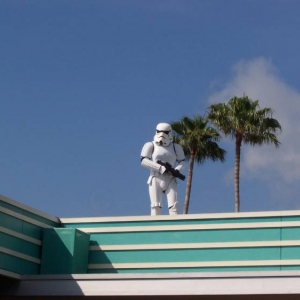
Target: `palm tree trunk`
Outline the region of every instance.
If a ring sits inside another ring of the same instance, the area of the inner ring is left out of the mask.
[[[242,137],[241,136],[237,134],[236,137],[235,156],[235,169],[234,174],[235,192],[235,212],[240,212],[240,197],[239,186],[240,168],[240,155],[241,149]]]
[[[184,203],[183,214],[188,214],[189,205],[191,190],[192,185],[193,169],[195,157],[195,153],[192,149],[189,162],[189,167],[187,180],[185,196]]]

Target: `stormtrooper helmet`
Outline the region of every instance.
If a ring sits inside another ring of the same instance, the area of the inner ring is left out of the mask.
[[[154,142],[158,145],[163,146],[167,146],[173,141],[172,132],[172,128],[170,124],[166,123],[159,123],[156,128],[156,133],[154,137]]]

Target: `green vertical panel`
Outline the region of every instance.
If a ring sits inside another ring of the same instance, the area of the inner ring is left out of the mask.
[[[283,271],[296,271],[294,270],[298,271],[300,270],[300,266],[298,265],[294,265],[296,266],[282,266],[281,269]]]
[[[282,240],[300,240],[300,228],[298,227],[290,227],[285,228],[282,228]]]
[[[21,233],[30,237],[36,238],[37,239],[41,239],[42,233],[42,228],[36,225],[26,222],[15,217],[0,212],[0,226],[16,232]]]
[[[23,209],[19,207],[8,203],[4,201],[0,200],[0,207],[2,207],[9,210],[17,213],[22,214],[24,210]]]
[[[74,241],[75,229],[71,230],[66,229],[58,231],[54,229],[44,229],[42,245],[41,268],[41,274],[64,274],[62,273],[71,274],[72,272],[72,265],[73,255]]]
[[[300,221],[300,216],[283,216],[282,219],[283,222],[294,221]]]
[[[0,226],[17,232],[22,233],[22,221],[12,216],[5,214],[1,212],[0,213]]]
[[[281,252],[281,259],[284,260],[289,260],[300,259],[300,247],[298,246],[292,246],[290,247],[282,247]]]
[[[43,230],[44,229],[36,225],[23,221],[23,227],[22,232],[23,234],[33,238],[41,240],[42,238]]]
[[[41,272],[43,274],[62,274],[87,273],[87,260],[89,248],[89,235],[86,234],[75,229],[59,229],[45,229],[44,232],[42,247]]]
[[[89,261],[90,264],[107,263],[154,263],[161,262],[159,263],[168,262],[190,262],[231,261],[246,261],[269,260],[280,260],[280,247],[267,247],[265,248],[230,248],[208,249],[183,249],[157,250],[115,251],[91,251]]]
[[[22,208],[12,204],[7,203],[4,201],[0,200],[0,206],[9,210],[33,219],[34,220],[47,224],[54,227],[58,226],[58,223],[48,219],[48,218],[42,216],[26,210],[27,209]]]
[[[32,243],[29,242],[13,236],[0,232],[0,247],[2,247],[15,251],[31,256],[36,258],[40,258],[40,246],[36,244]]]
[[[24,275],[31,275],[38,274],[39,272],[39,264],[35,263],[4,253],[0,252],[0,269],[2,269],[19,274]]]
[[[139,232],[99,233],[95,233],[91,235],[91,245],[105,245],[140,244],[161,244],[184,243],[198,243],[221,242],[231,242],[254,241],[265,241],[280,240],[280,228],[264,228],[262,229],[235,229],[213,230],[176,231]]]
[[[46,224],[52,227],[59,227],[59,223],[55,222],[44,217],[30,212],[25,210],[23,210],[22,215],[23,215],[41,223]]]
[[[87,273],[88,260],[89,252],[90,236],[82,231],[76,230],[75,233],[75,242],[74,253],[73,268],[72,273]]]

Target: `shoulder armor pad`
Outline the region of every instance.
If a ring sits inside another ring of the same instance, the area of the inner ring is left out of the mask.
[[[154,146],[152,142],[147,142],[143,147],[141,153],[141,157],[146,157],[150,159],[151,159],[153,151],[154,151]]]

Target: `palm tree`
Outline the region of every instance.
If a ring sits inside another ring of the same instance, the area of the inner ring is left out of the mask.
[[[222,103],[211,105],[208,110],[208,117],[211,122],[216,125],[219,130],[223,132],[225,136],[229,136],[235,140],[235,169],[234,174],[235,196],[235,211],[240,212],[240,192],[239,194],[240,161],[241,147],[242,143],[251,145],[274,144],[277,148],[280,143],[275,135],[281,130],[281,126],[276,119],[272,118],[273,110],[270,108],[266,108],[260,109],[258,101],[259,100],[253,101],[245,95],[242,97],[234,97],[229,100],[228,103]]]
[[[195,161],[200,164],[204,163],[208,159],[215,161],[219,160],[223,162],[225,159],[225,155],[226,151],[218,146],[217,142],[220,138],[220,135],[215,128],[208,126],[208,121],[206,118],[199,116],[194,116],[192,119],[185,116],[178,121],[171,124],[173,131],[175,132],[174,141],[181,145],[187,158],[189,158],[189,168],[188,172],[186,190],[184,204],[183,214],[188,214],[193,174],[193,169]]]

